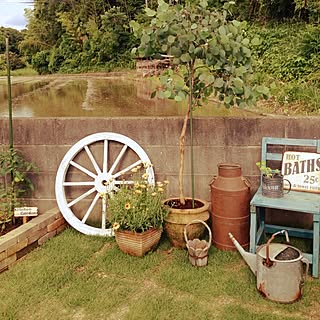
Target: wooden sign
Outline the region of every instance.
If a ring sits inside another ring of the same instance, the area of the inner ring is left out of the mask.
[[[17,207],[15,208],[14,209],[14,217],[33,217],[38,215],[38,208],[36,207]]]
[[[316,153],[300,152],[290,151],[286,151],[283,156],[281,172],[285,179],[289,180],[291,184],[291,190],[296,190],[303,191],[307,192],[320,193],[320,154]],[[284,188],[289,190],[289,183],[284,180]]]

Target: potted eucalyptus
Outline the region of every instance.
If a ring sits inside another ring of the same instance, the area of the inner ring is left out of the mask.
[[[265,161],[260,161],[262,162],[256,162],[256,164],[259,169],[261,173],[261,181],[262,195],[266,197],[275,198],[280,198],[284,196],[284,181],[288,182],[289,187],[288,192],[290,192],[291,188],[291,184],[289,180],[283,178],[283,174],[282,176],[280,169],[273,169],[267,166]]]
[[[145,170],[142,174],[141,169],[151,165],[145,163],[132,169],[132,178],[133,184],[128,184],[124,183],[115,191],[108,195],[108,219],[112,225],[115,234],[115,238],[120,250],[131,255],[140,257],[157,246],[160,240],[163,228],[164,219],[168,213],[167,207],[163,204],[164,194],[168,181],[158,182],[154,185],[150,185],[148,181],[148,174]]]
[[[242,107],[255,103],[259,96],[268,94],[268,90],[261,86],[249,87],[246,82],[252,74],[250,45],[259,43],[257,39],[249,40],[244,31],[245,23],[230,19],[228,10],[231,4],[227,2],[223,5],[223,12],[209,8],[206,0],[196,1],[186,1],[185,5],[176,4],[171,5],[162,0],[158,0],[158,7],[156,11],[146,7],[146,13],[151,19],[149,26],[143,26],[133,20],[130,24],[136,35],[141,41],[139,47],[133,49],[133,54],[141,58],[155,58],[163,54],[171,57],[171,68],[166,69],[159,77],[161,85],[151,96],[173,99],[178,102],[187,100],[187,110],[184,119],[179,140],[180,150],[179,177],[179,197],[170,199],[166,202],[172,209],[166,219],[165,228],[169,230],[169,223],[174,223],[177,228],[172,232],[179,232],[175,240],[170,242],[175,246],[185,247],[183,236],[183,226],[193,219],[207,220],[209,216],[208,209],[209,205],[206,201],[195,198],[193,139],[193,110],[213,96],[228,108],[234,105]],[[188,124],[190,131],[191,190],[191,197],[186,197],[184,191],[184,168],[185,142]],[[199,222],[200,233],[204,231],[204,227]],[[176,239],[180,239],[179,244]]]

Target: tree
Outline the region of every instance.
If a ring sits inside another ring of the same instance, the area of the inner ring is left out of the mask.
[[[141,39],[140,47],[134,49],[133,53],[141,57],[156,57],[163,54],[172,56],[172,67],[160,76],[162,87],[158,92],[159,97],[173,99],[177,101],[188,99],[188,106],[180,136],[179,198],[181,203],[186,203],[183,188],[184,156],[185,137],[188,122],[190,119],[191,158],[192,196],[194,200],[194,192],[192,138],[192,110],[213,94],[228,108],[235,104],[241,107],[253,104],[261,95],[267,96],[268,90],[262,86],[250,87],[247,83],[253,73],[251,53],[249,46],[258,42],[257,38],[249,41],[244,31],[245,23],[234,20],[227,20],[229,3],[225,3],[223,12],[208,9],[208,4],[206,0],[202,0],[197,4],[189,2],[185,5],[170,5],[162,0],[158,0],[158,10],[154,11],[147,8],[145,13],[152,18],[149,26],[143,27],[136,22],[131,22],[135,35]]]

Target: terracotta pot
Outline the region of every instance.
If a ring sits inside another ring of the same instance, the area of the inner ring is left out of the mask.
[[[153,249],[157,246],[160,240],[162,232],[162,229],[153,228],[141,233],[124,230],[126,231],[119,230],[115,232],[115,238],[118,245],[121,251],[130,255],[134,256],[141,257]]]
[[[194,220],[201,220],[205,222],[209,219],[210,215],[208,210],[209,208],[209,204],[206,200],[194,199],[201,206],[193,209],[186,209],[170,208],[169,213],[164,222],[164,228],[167,235],[172,245],[177,248],[186,248],[186,244],[184,236],[184,227]],[[191,240],[197,238],[201,238],[205,230],[205,226],[201,223],[193,223],[188,228],[188,233],[187,237]],[[166,199],[164,202],[165,204],[171,201],[180,201],[177,199]]]

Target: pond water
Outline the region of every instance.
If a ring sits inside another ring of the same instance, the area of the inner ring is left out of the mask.
[[[150,79],[144,79],[121,74],[116,76],[102,75],[88,75],[39,76],[27,77],[11,77],[12,93],[13,117],[142,117],[159,117],[182,116],[186,113],[186,103],[177,103],[168,99],[149,98],[154,88]],[[237,108],[227,109],[212,102],[205,106],[199,108],[194,112],[194,116],[252,116],[252,113]],[[0,117],[8,117],[8,105],[7,82],[6,77],[0,77]]]

